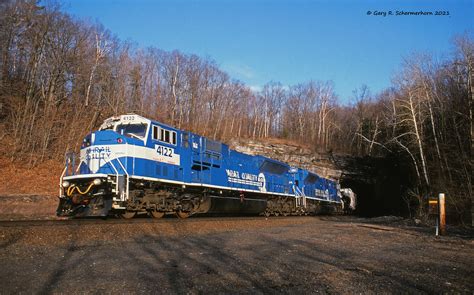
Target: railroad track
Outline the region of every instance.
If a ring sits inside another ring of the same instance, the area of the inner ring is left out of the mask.
[[[170,216],[159,219],[155,219],[144,217],[140,217],[128,220],[112,217],[106,219],[98,218],[66,219],[46,220],[0,220],[0,227],[20,227],[43,226],[66,226],[77,225],[100,224],[144,224],[167,223],[196,223],[210,221],[254,221],[261,220],[267,218],[262,216],[205,216],[196,216],[186,219],[180,219],[173,216]],[[281,216],[279,217],[271,217],[271,219],[284,219],[305,218],[312,218],[307,216],[295,216],[285,217]]]

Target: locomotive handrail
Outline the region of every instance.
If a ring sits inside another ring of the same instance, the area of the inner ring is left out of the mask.
[[[293,188],[294,186],[295,195],[299,197],[301,197],[305,196],[304,192],[299,189],[299,187],[294,185]]]
[[[121,167],[125,173],[127,177],[126,186],[126,197],[128,200],[129,192],[129,175],[127,171],[122,163],[118,157],[117,160],[119,163]]]
[[[294,185],[293,184],[293,188],[295,193],[295,198],[298,205],[298,200],[300,199],[303,201],[301,202],[300,202],[303,207],[306,207],[306,195],[304,193],[298,186]]]
[[[65,155],[65,165],[63,170],[59,179],[59,197],[63,197],[64,195],[63,181],[65,176],[68,176],[69,167],[71,167],[71,172],[73,176],[78,171],[79,167],[79,165],[75,172],[74,170],[75,162],[75,153],[73,152],[66,152]]]
[[[60,187],[59,190],[59,196],[62,197],[63,197],[64,193],[63,195],[63,185],[62,187],[63,179],[67,169],[67,164],[64,168],[62,173],[60,177],[59,186]]]
[[[116,174],[116,180],[115,187],[116,185],[115,190],[117,194],[118,192],[118,179],[119,175],[118,171],[112,161],[107,161],[106,165],[108,163],[110,163]]]
[[[65,175],[68,176],[69,171],[70,166],[71,168],[71,175],[76,175],[74,174],[75,158],[75,153],[73,152],[66,152],[65,155],[65,170],[66,168]]]
[[[111,166],[115,172],[116,176],[115,190],[117,194],[119,191],[119,186],[118,179],[120,174],[119,173],[117,168],[113,162],[113,160],[108,160],[110,161],[105,161],[107,162],[103,165],[110,163]],[[120,165],[122,169],[127,177],[126,184],[126,197],[128,200],[129,192],[129,175],[127,171],[122,163],[118,157],[117,160],[117,161]],[[123,199],[121,195],[120,197],[121,201],[124,201],[124,197]]]

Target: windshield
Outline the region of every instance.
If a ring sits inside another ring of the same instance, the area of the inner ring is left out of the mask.
[[[129,137],[137,137],[141,139],[145,137],[147,129],[147,124],[142,123],[140,124],[123,124],[117,125],[116,130],[116,132]]]

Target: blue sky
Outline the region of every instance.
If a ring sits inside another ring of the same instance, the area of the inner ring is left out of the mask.
[[[414,52],[428,52],[439,58],[447,57],[452,49],[451,39],[454,35],[469,31],[473,33],[474,1],[457,0],[391,1],[369,0],[353,1],[253,0],[232,1],[228,0],[176,1],[142,0],[62,0],[63,10],[82,19],[99,22],[121,39],[136,42],[140,47],[153,46],[166,50],[177,50],[211,58],[233,78],[242,81],[254,89],[258,89],[269,81],[277,81],[285,85],[292,85],[311,80],[334,80],[336,91],[342,102],[348,102],[354,89],[365,83],[375,93],[389,86],[392,77],[400,68],[403,58]],[[394,14],[398,11],[448,11],[450,16],[377,16],[372,13],[390,11]],[[373,15],[366,15],[369,10]]]

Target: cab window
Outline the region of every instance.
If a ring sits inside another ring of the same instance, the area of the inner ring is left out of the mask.
[[[152,132],[152,139],[154,140],[163,142],[175,145],[177,144],[177,135],[175,131],[168,130],[159,126],[157,126],[153,125]]]

